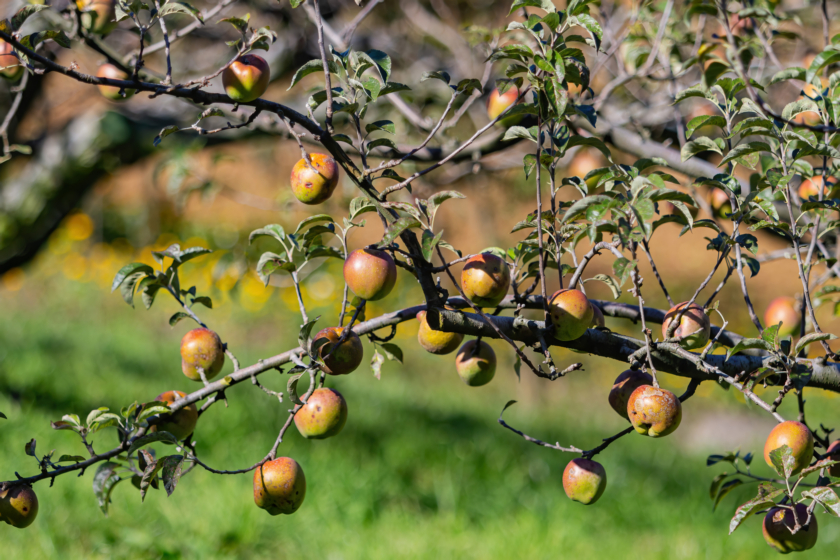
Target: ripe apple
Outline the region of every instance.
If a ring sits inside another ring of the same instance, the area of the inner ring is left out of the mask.
[[[766,543],[784,554],[811,549],[816,543],[818,535],[818,526],[816,516],[812,516],[810,522],[795,534],[790,534],[795,525],[794,513],[791,509],[778,507],[771,509],[766,515],[763,521],[763,533]],[[803,525],[808,518],[806,504],[799,503],[794,506],[796,510],[796,516]]]
[[[587,505],[595,503],[601,496],[606,488],[607,480],[606,471],[600,463],[582,458],[575,458],[567,464],[563,473],[562,482],[565,493],[572,500]]]
[[[12,82],[16,82],[22,77],[25,70],[20,61],[14,53],[12,45],[0,39],[0,68],[4,68],[0,71],[0,75],[6,80]]]
[[[181,343],[182,371],[190,380],[201,381],[201,376],[196,368],[201,366],[207,380],[212,380],[221,370],[225,362],[224,347],[218,335],[212,330],[205,328],[197,328],[188,332],[183,338]]]
[[[340,340],[344,327],[328,327],[318,332],[313,340],[313,344],[319,344],[321,340],[327,340],[319,349],[319,354],[324,361],[323,372],[332,375],[342,375],[351,373],[359,366],[363,358],[364,350],[362,343],[358,335],[351,330],[346,340],[339,345],[336,351],[329,355],[335,345]]]
[[[805,424],[795,421],[785,421],[774,427],[767,438],[764,449],[764,459],[771,468],[774,468],[770,457],[770,452],[786,445],[790,448],[795,461],[791,475],[795,475],[810,465],[813,455],[815,441],[809,429]]]
[[[765,313],[765,326],[771,326],[782,323],[778,333],[780,337],[798,335],[800,331],[801,314],[798,310],[798,303],[794,298],[781,296],[774,299],[768,306]]]
[[[324,439],[338,434],[343,428],[346,422],[348,411],[346,402],[343,396],[337,390],[326,388],[317,388],[303,406],[297,412],[294,417],[295,425],[303,437],[310,439]]]
[[[798,195],[803,202],[808,202],[811,196],[818,198],[820,189],[823,184],[823,177],[819,175],[812,176],[814,177],[804,179],[801,183],[798,189]],[[837,180],[832,176],[825,177],[824,198],[829,198],[833,186],[837,184]]]
[[[430,327],[426,319],[426,311],[419,311],[416,316],[420,324],[418,332],[418,343],[428,352],[439,355],[445,355],[455,351],[461,344],[465,335],[458,333],[451,333],[435,330]],[[453,310],[447,306],[446,309]]]
[[[681,403],[674,393],[664,389],[654,387],[650,385],[643,385],[634,390],[629,397],[627,409],[628,417],[634,428],[638,433],[656,438],[668,435],[675,431],[680,425],[682,412]]]
[[[840,461],[840,440],[836,440],[830,444],[827,450],[827,454],[831,460]],[[840,464],[831,466],[828,470],[828,474],[833,477],[840,477]]]
[[[179,441],[183,440],[193,433],[198,419],[198,412],[194,403],[170,414],[162,415],[162,422],[149,428],[149,434],[158,431],[169,432]],[[155,400],[170,405],[177,400],[186,396],[185,392],[177,391],[167,391],[157,396]]]
[[[303,470],[295,460],[287,457],[280,457],[264,464],[255,470],[253,482],[254,500],[257,506],[267,511],[273,516],[280,514],[291,514],[298,510],[304,500],[306,491],[306,482]]]
[[[117,24],[115,20],[115,10],[116,0],[76,0],[77,6],[81,12],[81,21],[84,28],[91,33],[105,35],[109,33],[116,28]]]
[[[620,374],[615,380],[609,395],[608,399],[611,406],[619,415],[629,420],[628,413],[628,402],[631,395],[636,389],[642,386],[653,384],[653,379],[651,375],[640,370],[636,370],[628,369]]]
[[[491,346],[485,342],[481,341],[476,351],[476,340],[470,340],[461,347],[456,356],[456,369],[458,374],[465,383],[470,386],[481,386],[490,382],[493,378],[495,374],[497,361],[495,354]]]
[[[135,93],[134,89],[124,88],[125,98],[120,93],[120,87],[99,85],[97,87],[102,95],[108,99],[115,101],[121,101],[129,98]],[[100,66],[97,72],[96,76],[102,78],[121,80],[129,80],[129,75],[114,65],[108,63]]]
[[[310,156],[310,166],[303,157],[294,166],[291,175],[291,188],[294,195],[300,202],[310,205],[320,204],[330,198],[339,182],[339,167],[335,159],[328,155],[313,152]]]
[[[673,338],[682,338],[679,345],[688,350],[702,348],[708,343],[710,337],[711,327],[710,320],[704,309],[694,302],[681,317],[679,325],[675,330],[673,334]],[[683,302],[675,306],[669,310],[662,325],[662,330],[663,338],[667,338],[667,334],[669,327],[685,306],[687,302]]]
[[[566,170],[566,175],[577,177],[584,179],[589,172],[606,166],[607,162],[599,151],[581,149],[576,151]],[[587,185],[591,188],[597,184],[597,177],[587,180]]]
[[[570,341],[581,337],[592,324],[595,316],[593,306],[581,291],[574,289],[563,289],[554,293],[549,302],[549,309],[554,327],[554,337],[562,341]]]
[[[498,88],[494,89],[488,98],[486,105],[488,118],[492,121],[504,112],[507,108],[516,103],[519,96],[519,91],[515,86],[511,86],[504,93],[500,93]],[[522,114],[506,117],[495,123],[500,126],[508,127],[518,123],[522,120]]]
[[[259,56],[252,54],[247,54],[240,57],[221,73],[223,86],[227,95],[236,102],[247,103],[259,98],[267,89],[270,78],[270,69],[265,60]]]
[[[33,489],[27,485],[17,485],[0,492],[0,519],[10,525],[17,528],[25,528],[32,524],[37,516],[39,508],[38,499]]]
[[[467,260],[461,274],[461,286],[466,296],[478,307],[496,307],[504,298],[510,286],[510,271],[504,259],[490,252],[485,252],[474,256]]]
[[[386,252],[373,248],[366,248],[353,251],[346,260],[343,269],[344,280],[356,296],[367,301],[376,301],[385,298],[392,290],[395,285],[397,277],[396,266],[392,257]]]

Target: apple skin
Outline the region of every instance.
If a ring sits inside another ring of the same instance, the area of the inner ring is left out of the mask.
[[[335,159],[328,155],[317,153],[309,154],[311,166],[302,158],[294,166],[291,175],[291,188],[294,195],[300,202],[309,205],[316,205],[322,203],[331,197],[339,181],[339,167]]]
[[[97,87],[103,97],[113,101],[122,101],[129,98],[135,93],[134,89],[124,88],[125,96],[120,95],[120,87],[99,85]],[[102,64],[97,71],[96,76],[102,78],[121,80],[129,80],[129,75],[114,65],[110,64]]]
[[[812,434],[805,424],[795,421],[786,421],[775,426],[768,436],[764,449],[764,458],[769,467],[774,468],[770,458],[770,452],[784,445],[790,447],[795,460],[792,475],[796,475],[802,470],[810,465],[813,455],[815,442]]]
[[[781,322],[782,324],[778,332],[780,337],[798,335],[800,331],[801,313],[797,310],[798,304],[794,298],[781,296],[771,301],[766,310],[764,318],[766,327],[776,325]]]
[[[221,370],[225,362],[224,347],[218,335],[213,331],[206,328],[198,328],[190,331],[183,337],[181,345],[182,371],[188,378],[194,381],[201,381],[201,376],[196,368],[200,367],[204,370],[205,376],[208,381],[214,378]]]
[[[6,80],[12,82],[17,82],[22,77],[25,70],[19,59],[13,54],[14,50],[12,45],[0,39],[0,68],[7,68],[0,71],[0,76]]]
[[[602,496],[607,484],[607,478],[605,469],[600,463],[582,458],[575,458],[567,464],[563,473],[562,480],[564,491],[571,500],[587,505],[595,503]]]
[[[429,325],[426,319],[426,311],[419,311],[416,316],[420,324],[418,332],[418,343],[428,352],[438,355],[444,355],[449,354],[457,349],[463,341],[464,335],[459,333],[449,333],[432,329]]]
[[[827,454],[829,455],[831,460],[840,461],[840,440],[836,440],[830,444],[827,450]],[[840,464],[831,466],[828,470],[828,474],[833,477],[840,477]]]
[[[474,256],[467,260],[461,274],[461,287],[467,297],[478,307],[496,307],[504,298],[510,286],[510,271],[505,261],[493,253],[485,252]]]
[[[567,175],[577,177],[584,179],[592,171],[604,167],[607,163],[599,151],[579,149],[574,155],[568,165],[566,171]],[[597,185],[598,177],[593,177],[586,181],[588,188],[593,188]]]
[[[39,505],[37,497],[34,491],[30,486],[24,485],[17,485],[0,492],[0,519],[10,525],[17,528],[25,528],[31,525],[37,517],[39,509]]]
[[[308,439],[324,439],[337,435],[343,428],[346,422],[348,411],[347,404],[343,396],[338,391],[328,388],[317,388],[303,406],[297,412],[294,417],[295,425],[302,436]]]
[[[574,289],[562,289],[554,293],[549,302],[549,310],[554,328],[554,337],[562,341],[570,341],[581,337],[593,323],[595,315],[592,305],[587,298],[581,291]]]
[[[306,491],[306,482],[303,470],[295,460],[287,457],[280,457],[264,464],[255,470],[253,481],[254,500],[257,506],[274,516],[281,514],[291,514],[298,510],[304,500]]]
[[[386,252],[372,248],[354,250],[346,260],[343,269],[343,275],[346,283],[356,296],[367,301],[375,301],[380,300],[388,296],[396,284],[397,276],[396,266],[392,257]]]
[[[351,331],[346,339],[331,356],[327,357],[335,344],[339,341],[344,329],[340,327],[328,327],[318,332],[313,339],[313,343],[326,338],[327,342],[320,347],[318,351],[325,364],[321,369],[326,373],[332,375],[346,375],[357,369],[363,359],[364,349],[361,340],[355,332]]]
[[[228,97],[237,102],[246,103],[256,100],[266,92],[270,79],[270,70],[268,65],[262,57],[254,54],[247,54],[240,57],[222,72],[222,83]]]
[[[95,34],[106,35],[112,31],[118,26],[115,20],[115,12],[116,0],[76,0],[76,5],[82,13],[81,16],[82,26],[91,33]]]
[[[498,88],[494,89],[488,98],[486,105],[488,118],[492,121],[504,112],[507,108],[516,103],[519,96],[519,91],[514,85],[501,94]],[[508,127],[516,124],[522,120],[522,114],[506,117],[495,123],[499,126]]]
[[[708,201],[715,216],[722,219],[727,219],[727,214],[731,214],[732,212],[731,202],[728,194],[723,190],[719,188],[714,188],[710,190],[708,197]]]
[[[628,369],[620,374],[615,380],[608,397],[609,403],[616,412],[625,419],[629,420],[628,411],[628,402],[631,395],[636,389],[642,386],[653,384],[653,379],[651,375],[640,370],[636,370]]]
[[[680,345],[685,349],[690,350],[704,347],[709,341],[711,329],[710,319],[702,307],[694,303],[689,308],[683,315],[678,326],[673,333],[673,338],[687,337],[680,341]],[[667,338],[667,332],[670,325],[680,313],[687,302],[683,302],[675,306],[669,310],[662,325],[662,332],[663,338]]]
[[[674,432],[680,425],[682,413],[681,403],[674,393],[664,389],[654,387],[650,385],[643,385],[634,390],[629,397],[627,408],[628,417],[635,430],[640,434],[655,438],[664,437]]]
[[[822,176],[815,176],[803,180],[798,189],[798,195],[803,202],[807,202],[811,196],[818,198],[820,189],[822,188],[823,180]],[[829,198],[829,192],[837,181],[833,176],[826,176],[826,185],[824,189],[825,198]]]
[[[772,508],[766,515],[763,521],[762,531],[767,544],[784,554],[811,549],[816,543],[818,535],[818,526],[816,516],[812,516],[808,525],[802,528],[794,535],[790,531],[795,525],[794,513],[788,508]],[[807,505],[799,503],[795,505],[796,515],[802,524],[807,518]]]
[[[467,385],[473,387],[482,386],[490,382],[493,378],[495,374],[497,362],[495,353],[490,345],[481,340],[476,356],[473,356],[476,340],[471,340],[463,344],[456,356],[456,369],[458,374]]]
[[[149,428],[149,433],[160,431],[169,432],[180,441],[185,439],[194,432],[198,418],[197,406],[193,403],[173,413],[162,416],[164,421]],[[185,392],[177,391],[167,391],[157,396],[155,400],[170,405],[177,400],[186,396]]]

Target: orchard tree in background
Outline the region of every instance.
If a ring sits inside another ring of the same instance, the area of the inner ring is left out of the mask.
[[[279,2],[272,9],[316,39],[318,56],[298,67],[288,89],[313,73],[322,84],[295,108],[268,100],[272,51],[284,37],[260,22],[271,10],[251,16],[242,3],[224,0],[200,9],[180,0],[81,0],[26,5],[0,24],[0,69],[13,94],[0,128],[4,162],[28,154],[34,146],[11,143],[18,112],[30,108],[44,75],[50,73],[93,86],[125,107],[146,96],[145,111],[172,97],[188,123],[171,111],[156,116],[166,122],[151,144],[164,151],[171,135],[196,133],[228,139],[257,129],[294,140],[301,154],[287,185],[302,204],[319,205],[331,197],[343,173],[359,188],[344,216],[314,213],[292,229],[273,223],[252,232],[249,240],[262,250],[255,270],[267,285],[272,275],[290,275],[302,316],[297,347],[245,366],[205,322],[212,299],[179,282],[179,266],[209,249],[174,245],[153,254],[159,267],[126,263],[112,284],[132,307],[138,294],[147,309],[163,292],[182,308],[168,320],[198,323],[181,341],[182,372],[201,387],[193,392],[167,391],[153,401],[65,416],[51,427],[77,433],[85,455],[38,454],[35,438],[24,446],[40,472],[0,484],[0,519],[17,528],[32,524],[39,508],[33,484],[94,467],[94,491],[104,512],[115,484],[130,478],[143,498],[151,485],[173,493],[180,478],[197,466],[219,475],[253,473],[255,504],[272,515],[294,513],[305,502],[306,480],[302,466],[279,451],[291,423],[308,439],[338,438],[355,405],[329,386],[330,376],[352,374],[364,360],[366,337],[377,377],[384,360],[402,360],[402,350],[391,341],[403,321],[420,320],[418,344],[450,365],[468,386],[486,385],[499,373],[532,374],[558,383],[582,364],[556,364],[549,349],[555,345],[626,364],[606,400],[631,425],[589,449],[543,442],[499,420],[500,425],[533,443],[573,456],[562,476],[569,499],[593,505],[607,488],[607,471],[593,458],[630,433],[659,439],[677,431],[698,386],[705,382],[733,387],[779,423],[768,436],[763,457],[779,476],[771,480],[751,474],[752,453],[712,455],[707,463],[730,463],[735,472],[715,476],[709,493],[716,504],[738,485],[758,481],[758,496],[737,508],[730,533],[752,515],[762,514],[765,541],[781,552],[808,550],[818,541],[817,513],[840,516],[838,445],[824,419],[806,419],[804,389],[840,392],[840,366],[814,309],[837,301],[838,153],[840,35],[831,36],[829,4],[765,1],[619,2],[515,0],[504,29],[465,27],[458,17],[464,4],[399,2],[405,16],[442,42],[459,41],[455,57],[403,84],[393,80],[392,58],[382,50],[356,48],[356,30],[365,18],[393,8],[382,2]],[[414,183],[442,167],[458,178],[500,153],[515,153],[535,191],[534,211],[510,222],[522,239],[512,247],[465,254],[444,239],[434,220],[440,205],[470,204],[460,192],[438,189],[422,199],[411,192]],[[246,468],[220,471],[199,459],[191,437],[206,410],[245,381],[291,405],[288,417],[267,454]],[[45,211],[27,223],[8,205],[2,215],[15,229],[0,231],[0,271],[25,263],[86,191],[58,175],[39,200]],[[661,225],[706,231],[715,264],[687,302],[673,302],[665,281],[678,262],[657,266],[649,249]],[[338,317],[310,317],[301,294],[302,273],[327,257],[344,260],[344,296]],[[750,302],[749,283],[765,262],[793,258],[802,290],[776,299],[763,313]],[[199,76],[176,53],[196,32],[232,25],[224,63]],[[399,275],[415,277],[426,302],[399,310],[389,295]],[[58,61],[64,49],[92,49],[106,60],[94,76]],[[601,153],[604,163],[582,174],[564,172],[563,158],[581,147]],[[594,281],[633,295],[634,305],[587,298],[585,286]],[[720,310],[716,296],[728,281],[739,283],[743,308]],[[353,247],[351,232],[381,222],[383,235],[373,246]],[[639,338],[618,335],[604,326],[605,315],[640,324]],[[274,369],[289,375],[285,396],[262,385],[257,377]],[[109,451],[95,450],[89,438],[105,428],[118,432],[120,444]],[[680,396],[658,386],[662,374],[690,378],[688,389]],[[757,229],[785,240],[788,248],[767,253],[758,246]],[[747,314],[755,328],[740,334],[727,330],[731,314]],[[411,91],[427,87],[433,119],[414,106]],[[645,295],[660,289],[672,307],[668,311],[645,307]],[[798,418],[785,419],[776,411],[786,397],[798,400]],[[516,364],[499,363],[492,346],[508,344],[516,353]],[[586,274],[594,259],[610,260],[613,274]],[[758,385],[779,387],[776,399],[768,403],[752,391]],[[172,454],[158,458],[146,447],[153,442],[173,443]],[[332,26],[338,8],[355,13],[343,30]],[[366,316],[367,300],[390,310],[379,317]],[[468,55],[483,63],[483,76],[469,75]],[[142,146],[119,157],[132,162],[154,148]],[[803,61],[804,34],[820,47]],[[117,29],[130,31],[133,43],[108,37]],[[649,262],[653,277],[641,277],[639,260]],[[235,371],[217,380],[226,358]],[[718,270],[726,273],[716,288],[709,282]],[[454,291],[441,286],[440,276],[450,279]],[[486,114],[475,116],[486,93]],[[676,108],[688,104],[689,120]]]

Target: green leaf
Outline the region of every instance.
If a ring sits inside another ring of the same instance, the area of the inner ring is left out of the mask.
[[[602,140],[594,137],[587,137],[576,135],[571,137],[567,145],[567,150],[573,147],[580,146],[589,146],[597,149],[609,160],[611,160],[611,154],[609,150]]]
[[[766,142],[749,142],[740,144],[732,149],[721,161],[718,165],[720,167],[737,158],[741,158],[750,154],[758,152],[772,152],[771,148]]]
[[[686,126],[686,137],[689,137],[698,129],[705,126],[715,126],[725,130],[726,125],[726,121],[723,116],[715,115],[701,115],[690,120]]]
[[[294,233],[296,234],[300,232],[304,229],[317,223],[335,223],[334,219],[330,216],[326,214],[319,214],[307,218],[301,221],[298,225]],[[266,226],[269,227],[281,227],[279,226]]]
[[[141,503],[144,499],[149,487],[155,479],[158,473],[164,465],[163,461],[148,460],[151,456],[149,453],[149,457],[146,457],[146,462],[147,464],[140,481],[140,487]],[[147,452],[144,451],[144,457]]]
[[[716,498],[721,485],[726,478],[731,475],[725,472],[716,476],[712,481],[709,492],[710,498],[713,502]]]
[[[782,70],[773,75],[767,84],[768,86],[784,81],[793,79],[794,80],[806,81],[806,70],[800,67],[790,67]]]
[[[315,325],[320,318],[320,315],[314,319],[310,320],[301,326],[298,335],[298,339],[299,347],[305,349],[309,349],[311,342],[311,333]]]
[[[142,410],[137,419],[138,422],[142,422],[155,415],[160,414],[168,414],[170,411],[169,407],[166,403],[159,401],[152,401],[151,403],[147,403],[142,406]]]
[[[512,126],[506,130],[504,137],[503,136],[502,141],[506,141],[515,139],[519,138],[526,139],[536,142],[537,141],[536,137],[532,134],[530,130],[525,128],[521,126]]]
[[[323,72],[323,63],[321,59],[314,59],[307,62],[297,70],[293,76],[289,87],[287,91],[292,89],[300,80],[310,74],[318,72]],[[334,62],[328,60],[328,69],[331,74],[338,75],[338,70]]]
[[[354,197],[349,206],[350,218],[351,220],[355,219],[358,215],[369,212],[376,212],[376,206],[365,196]]]
[[[840,499],[832,489],[827,487],[818,487],[810,490],[802,491],[802,497],[814,499],[816,502],[825,507],[828,512],[835,517],[840,517]]]
[[[803,98],[787,104],[782,111],[782,118],[786,120],[791,120],[798,115],[804,112],[809,112],[811,111],[816,112],[820,111],[817,105],[813,100],[807,98]]]
[[[771,347],[775,348],[778,341],[778,332],[781,325],[781,321],[780,323],[765,328],[761,335],[763,340],[767,342]]]
[[[773,346],[765,340],[754,338],[743,338],[727,352],[726,358],[727,360],[736,353],[745,349],[759,349],[769,351],[773,351]]]
[[[618,206],[618,202],[612,197],[605,195],[591,195],[577,201],[567,210],[560,222],[562,225],[576,218],[581,214],[585,213],[591,206],[602,204],[605,205],[601,212],[602,217],[611,207]]]
[[[769,452],[769,457],[774,468],[778,475],[786,479],[790,478],[793,469],[796,461],[793,455],[790,447],[786,445],[782,445],[782,446]]]
[[[422,82],[431,79],[437,79],[449,84],[451,79],[450,75],[444,71],[432,71],[430,72],[425,72],[423,73],[420,81]]]
[[[450,199],[464,199],[467,197],[460,192],[459,191],[448,191],[443,191],[433,194],[428,200],[427,212],[429,219],[430,226],[433,227],[436,213],[443,202]]]
[[[151,434],[147,434],[133,441],[128,451],[129,455],[142,447],[151,443],[162,442],[174,444],[178,443],[177,438],[169,432],[161,431],[157,431]]]
[[[271,224],[259,229],[252,231],[249,237],[249,245],[255,239],[262,236],[266,236],[274,238],[282,243],[286,237],[283,227],[277,224]]]
[[[584,283],[595,280],[605,283],[610,289],[613,295],[614,299],[618,299],[621,293],[620,287],[614,278],[605,274],[598,274],[593,277],[588,279],[582,280],[582,283]]]
[[[707,137],[701,137],[692,141],[686,142],[686,143],[681,150],[681,160],[684,162],[702,152],[707,151],[713,151],[722,155],[722,151],[712,139]]]
[[[814,58],[805,75],[805,81],[811,83],[823,67],[840,62],[840,50],[838,50],[836,46],[832,46],[822,52],[817,54]]]
[[[775,500],[786,492],[783,488],[769,493],[761,491],[757,497],[739,506],[730,522],[729,529],[729,534],[732,534],[743,522],[747,517],[767,508],[775,505]]]
[[[556,8],[552,0],[514,0],[513,4],[508,15],[513,14],[518,9],[524,7],[536,7],[544,10],[550,13],[556,12]]]
[[[814,342],[818,342],[826,340],[832,340],[838,337],[830,333],[811,333],[799,339],[794,349],[793,354],[794,355],[798,354],[801,350],[809,344]]]
[[[407,85],[395,82],[387,82],[385,86],[381,90],[379,94],[380,97],[393,93],[401,91],[409,91],[412,89]]]
[[[380,249],[389,245],[394,242],[396,238],[406,230],[413,228],[421,228],[422,224],[414,217],[403,217],[396,220],[388,226],[384,233],[383,237],[379,244],[377,245]]]
[[[713,512],[725,496],[729,494],[732,490],[739,486],[743,484],[743,481],[739,479],[732,479],[722,484],[715,499],[713,507]]]
[[[200,11],[188,3],[181,0],[167,0],[167,3],[163,5],[158,13],[159,18],[167,15],[176,14],[186,14],[191,16],[204,25],[203,17]]]
[[[184,460],[184,456],[178,455],[171,455],[164,458],[159,462],[163,464],[161,470],[161,476],[164,482],[164,487],[169,497],[173,493],[178,482],[182,474],[182,467]]]
[[[110,462],[104,462],[97,469],[93,479],[93,491],[98,501],[99,506],[104,514],[107,516],[111,493],[116,484],[123,479],[116,470],[122,467],[118,463]]]
[[[304,404],[300,399],[297,392],[297,386],[300,379],[306,372],[305,371],[297,374],[293,376],[288,380],[287,385],[287,393],[294,404],[301,406]]]
[[[400,347],[395,344],[391,343],[382,343],[379,347],[382,351],[388,360],[396,361],[403,364],[403,352]]]
[[[19,30],[25,21],[32,15],[36,13],[49,8],[49,5],[41,5],[31,4],[23,7],[11,18],[11,26],[14,31]]]
[[[365,127],[366,132],[369,134],[377,130],[386,132],[390,134],[396,134],[396,129],[395,124],[389,120],[381,120],[371,123],[367,124]]]
[[[186,312],[177,312],[171,316],[169,320],[169,325],[173,327],[179,322],[183,319],[190,318],[192,317]]]
[[[85,460],[85,457],[76,455],[61,455],[57,462],[68,462],[72,461],[77,463]]]
[[[154,269],[149,265],[135,262],[124,266],[118,271],[112,283],[111,292],[115,290],[130,276],[135,274],[150,275],[154,275]]]

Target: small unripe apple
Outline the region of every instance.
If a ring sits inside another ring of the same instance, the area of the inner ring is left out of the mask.
[[[562,341],[570,341],[581,337],[592,324],[595,316],[592,304],[581,291],[574,289],[563,289],[554,293],[549,302],[549,310],[554,328],[554,337]]]
[[[490,345],[483,341],[480,342],[476,351],[476,344],[477,340],[470,340],[461,347],[456,356],[456,369],[458,374],[465,383],[470,386],[481,386],[490,382],[493,378],[495,374],[497,362],[495,353]]]
[[[710,320],[704,309],[693,302],[682,316],[679,324],[673,333],[673,338],[681,338],[680,345],[687,350],[695,349],[704,347],[709,341],[711,330]],[[670,309],[666,315],[662,327],[663,338],[667,338],[668,330],[671,324],[680,314],[687,302],[683,302]]]
[[[264,464],[255,470],[253,481],[254,500],[257,506],[267,511],[273,516],[280,514],[291,514],[298,510],[304,500],[306,491],[306,482],[303,470],[295,460],[287,457],[280,457]]]
[[[606,471],[600,463],[582,458],[575,458],[567,464],[563,473],[562,482],[565,493],[572,500],[587,505],[595,503],[601,496],[606,488],[607,480]]]
[[[169,432],[179,441],[183,440],[193,433],[198,419],[198,413],[197,408],[193,402],[173,413],[162,415],[162,422],[150,427],[149,432],[152,433],[158,431]],[[170,405],[177,400],[186,396],[185,392],[177,391],[167,391],[157,396],[155,400]]]
[[[39,505],[37,497],[33,489],[27,485],[17,485],[0,492],[0,519],[10,525],[17,528],[25,528],[32,524],[36,518],[39,510]]]
[[[507,108],[516,103],[519,96],[519,91],[515,86],[511,86],[504,93],[500,93],[498,88],[494,89],[488,98],[486,106],[488,118],[492,121],[504,112]],[[506,117],[498,121],[497,125],[507,127],[515,124],[521,120],[522,114]]]
[[[329,327],[319,331],[313,339],[313,344],[319,344],[321,340],[327,340],[319,349],[319,354],[324,361],[323,372],[332,375],[342,375],[351,373],[359,366],[363,358],[364,350],[362,343],[358,335],[351,330],[345,341],[340,344],[335,352],[331,351],[338,342],[345,328],[339,327]]]
[[[202,367],[207,380],[214,378],[221,370],[225,362],[224,347],[218,335],[212,330],[205,328],[197,328],[188,332],[183,338],[181,344],[182,371],[190,380],[201,381],[201,376],[196,367]]]
[[[505,260],[490,252],[486,252],[474,256],[467,260],[461,274],[461,286],[466,296],[478,307],[496,307],[505,296],[510,286],[510,271]]]
[[[0,75],[6,80],[12,82],[16,82],[22,77],[25,70],[21,62],[14,53],[12,45],[0,39],[0,68],[4,68],[0,71]]]
[[[348,409],[344,397],[337,390],[326,388],[317,388],[294,416],[295,425],[302,436],[309,439],[324,439],[338,434],[343,428],[347,419]]]
[[[91,33],[96,34],[106,35],[116,28],[117,24],[115,20],[115,10],[116,0],[76,0],[77,6],[81,12],[81,22],[83,27]]]
[[[771,301],[766,310],[764,318],[766,326],[773,326],[782,323],[778,333],[781,337],[785,336],[798,335],[800,331],[801,315],[799,311],[797,302],[794,298],[781,296]]]
[[[666,436],[675,431],[680,425],[682,412],[681,403],[673,392],[650,385],[643,385],[634,390],[629,397],[627,409],[628,417],[634,428],[638,433],[655,438]]]
[[[796,522],[793,511],[787,508],[772,508],[766,515],[763,521],[763,533],[766,543],[784,554],[811,549],[816,543],[818,535],[818,526],[816,516],[812,516],[810,522],[804,526],[795,534],[791,534],[791,530],[795,527]],[[807,505],[800,503],[795,505],[797,518],[802,526],[808,518]]]
[[[354,294],[360,298],[369,301],[376,301],[385,298],[392,290],[395,285],[397,277],[396,266],[392,257],[386,252],[372,248],[354,250],[346,260],[343,269],[343,273],[345,281]]]
[[[339,167],[335,159],[328,155],[317,153],[309,154],[310,164],[303,158],[298,161],[293,168],[291,175],[291,188],[294,195],[300,202],[310,205],[320,204],[330,198],[339,182]]]
[[[96,76],[101,78],[121,80],[129,80],[129,75],[114,65],[110,64],[103,64],[98,68]],[[97,87],[102,95],[108,99],[116,101],[127,99],[135,93],[134,89],[124,88],[125,98],[120,93],[121,88],[114,86],[97,85]]]
[[[247,103],[259,98],[267,89],[270,78],[270,70],[268,65],[262,57],[252,54],[247,54],[240,57],[222,72],[223,86],[228,97],[237,102]]]
[[[653,379],[651,375],[640,370],[636,370],[628,369],[620,374],[615,380],[609,395],[608,399],[611,406],[619,415],[629,420],[628,411],[628,404],[631,394],[639,387],[653,384]]]
[[[769,453],[785,445],[790,448],[795,461],[791,474],[795,475],[810,465],[813,455],[815,441],[811,432],[805,424],[795,421],[786,421],[775,426],[768,436],[764,449],[764,457],[767,464],[773,468]]]
[[[828,458],[835,461],[840,461],[840,440],[836,440],[830,444],[827,450]],[[828,472],[829,476],[836,477],[840,477],[840,464],[829,467]]]
[[[597,328],[595,327],[605,328],[606,324],[605,322],[605,318],[601,309],[596,305],[590,302],[593,312],[593,318],[589,328]]]
[[[456,350],[462,343],[464,335],[459,333],[451,333],[435,330],[430,327],[426,319],[426,311],[419,311],[416,316],[420,324],[418,332],[418,343],[428,352],[439,355],[446,355]]]

